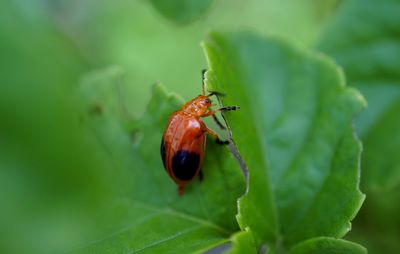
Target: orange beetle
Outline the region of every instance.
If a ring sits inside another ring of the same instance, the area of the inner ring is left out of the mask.
[[[205,153],[206,133],[210,134],[215,139],[218,144],[229,144],[229,141],[222,141],[214,131],[208,128],[200,118],[205,117],[212,116],[221,128],[225,128],[214,115],[219,111],[224,111],[235,110],[239,108],[238,106],[223,107],[216,110],[211,110],[212,103],[210,97],[214,95],[221,95],[216,92],[212,92],[208,95],[205,95],[204,77],[205,69],[203,72],[203,85],[202,94],[183,105],[181,109],[172,114],[163,135],[161,143],[161,155],[164,167],[170,176],[178,186],[178,194],[183,195],[186,185],[189,183],[199,174],[202,167]],[[202,176],[200,173],[200,180]]]

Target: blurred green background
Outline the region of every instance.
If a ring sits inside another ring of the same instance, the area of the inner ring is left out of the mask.
[[[77,96],[78,85],[94,71],[111,69],[117,67],[121,72],[121,78],[126,86],[126,98],[135,98],[123,101],[132,117],[139,117],[143,112],[149,99],[151,86],[158,81],[164,83],[169,91],[174,91],[188,99],[200,93],[201,70],[207,67],[200,43],[210,30],[250,30],[265,35],[275,35],[288,38],[300,44],[311,47],[316,43],[325,25],[331,18],[339,1],[300,0],[296,1],[262,0],[217,0],[212,3],[210,9],[198,19],[188,24],[176,24],[162,17],[149,1],[59,0],[2,0],[0,4],[0,233],[0,253],[26,253],[27,249],[41,254],[45,250],[64,250],[87,241],[85,229],[93,231],[92,221],[87,219],[87,214],[100,206],[118,192],[118,182],[111,180],[108,165],[102,165],[100,148],[90,139],[80,123],[80,101]],[[361,243],[368,245],[368,239]]]

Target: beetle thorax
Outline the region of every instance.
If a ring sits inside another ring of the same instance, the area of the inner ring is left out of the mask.
[[[211,105],[211,100],[206,96],[202,96],[202,95],[195,98],[188,102],[182,107],[182,111],[183,111],[192,115],[201,117],[201,116],[205,115]]]

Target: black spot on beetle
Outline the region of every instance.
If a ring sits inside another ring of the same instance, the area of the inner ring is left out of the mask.
[[[172,170],[176,178],[183,181],[187,181],[193,179],[199,167],[200,162],[200,158],[199,154],[190,152],[185,150],[181,150],[174,154],[172,165]]]
[[[165,162],[166,158],[166,154],[165,147],[164,139],[162,138],[161,142],[161,146],[160,151],[164,167],[166,166]]]

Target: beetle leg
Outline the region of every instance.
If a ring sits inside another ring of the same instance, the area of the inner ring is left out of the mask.
[[[206,117],[211,116],[215,114],[220,111],[222,112],[227,111],[234,111],[241,108],[238,106],[226,106],[215,110],[210,110],[201,117]]]
[[[220,139],[217,134],[217,133],[207,127],[206,130],[206,132],[212,136],[213,137],[214,137],[217,144],[226,145],[230,143],[229,140],[225,140],[225,141]]]
[[[226,106],[228,107],[223,107],[219,109],[215,110],[211,110],[206,113],[203,117],[213,116],[213,119],[219,127],[219,128],[223,130],[227,128],[218,120],[218,118],[214,115],[219,111],[231,111],[239,109],[239,106]]]
[[[215,120],[215,122],[219,127],[219,128],[223,130],[227,128],[219,121],[219,120],[215,115],[215,114],[212,115],[214,122]]]
[[[202,181],[204,177],[202,170],[200,170],[199,173],[199,181]]]
[[[183,195],[185,190],[185,185],[178,185],[178,187],[177,191],[179,196]]]
[[[202,117],[206,117],[214,115],[218,110],[209,110],[209,111],[205,113]]]
[[[221,108],[217,110],[219,111],[234,111],[238,109],[240,109],[240,107],[238,106],[227,106],[223,107],[221,107]]]

